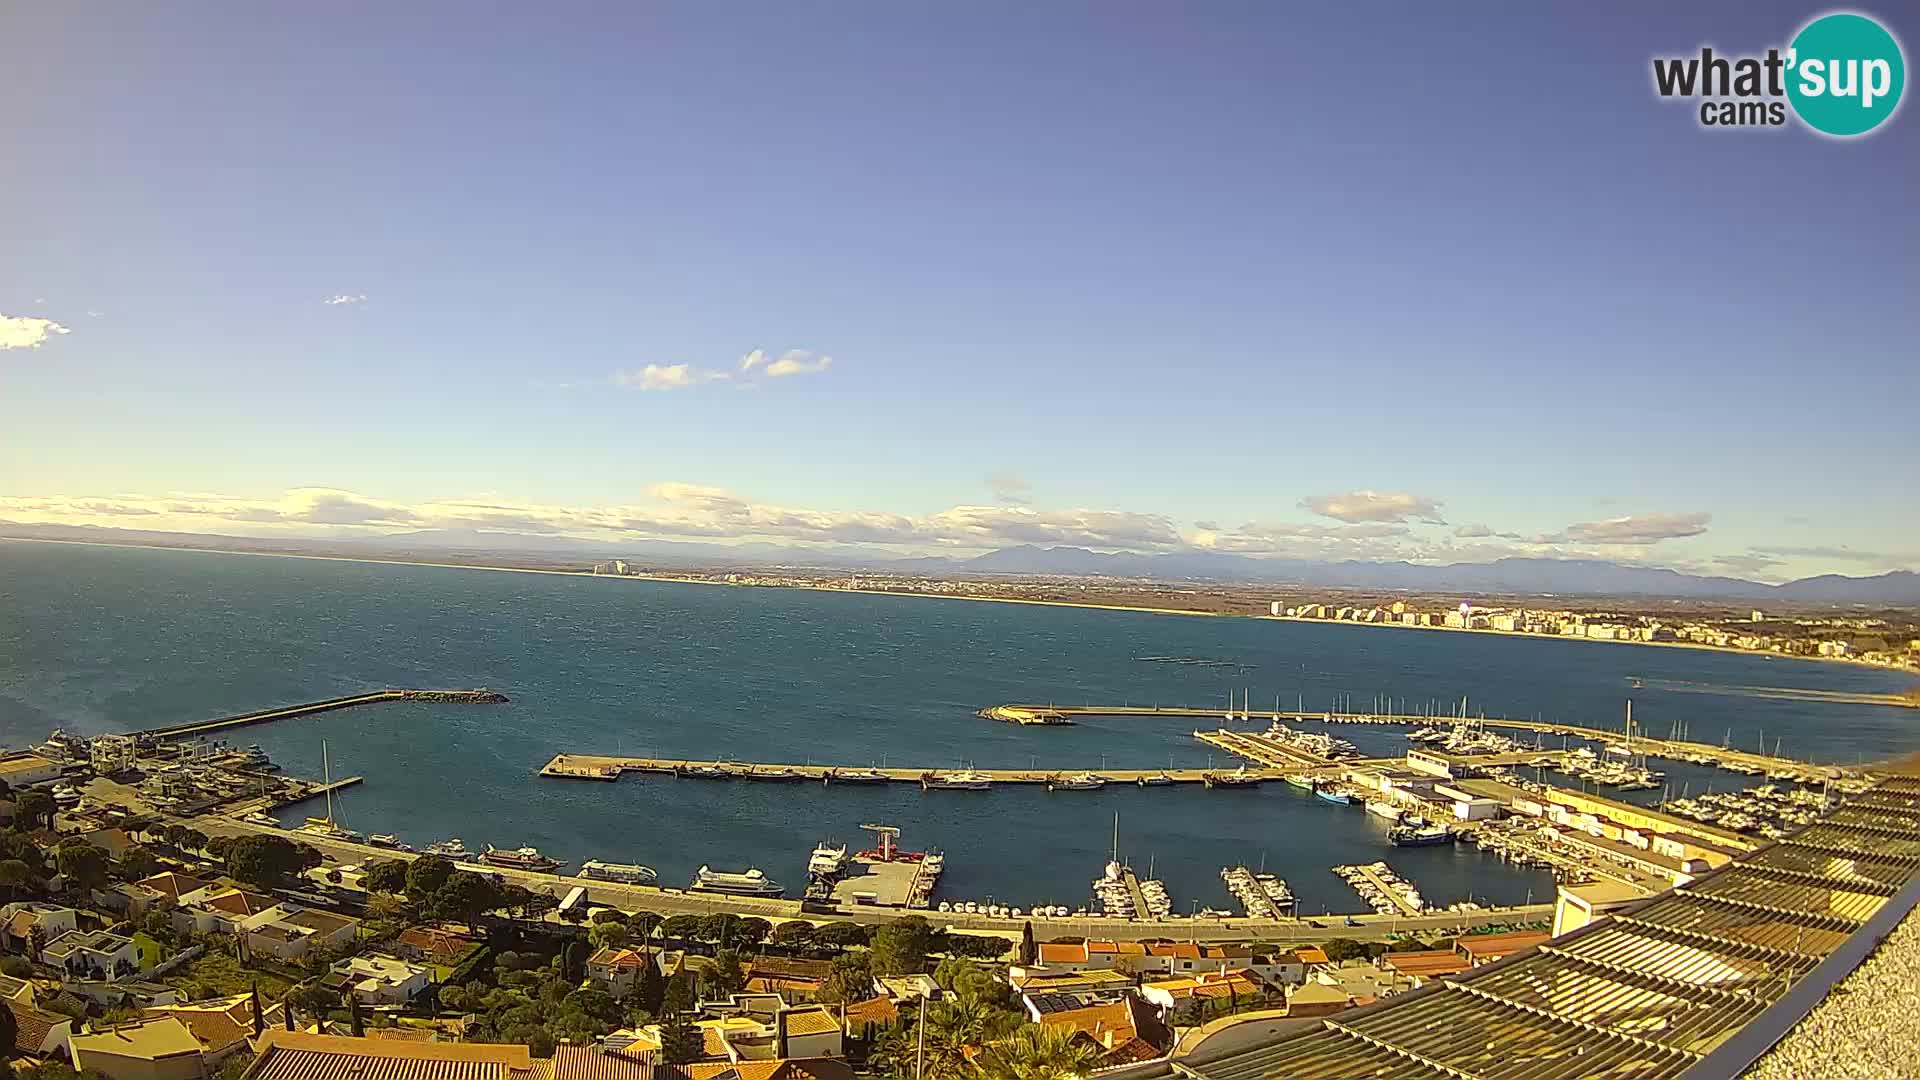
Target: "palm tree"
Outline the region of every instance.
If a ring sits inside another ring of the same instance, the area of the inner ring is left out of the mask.
[[[1022,1027],[1014,1034],[987,1046],[976,1062],[981,1080],[1080,1080],[1091,1073],[1099,1053],[1092,1044],[1076,1038],[1077,1033],[1071,1028],[1030,1024]]]

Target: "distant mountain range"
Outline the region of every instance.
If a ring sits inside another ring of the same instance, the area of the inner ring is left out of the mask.
[[[1507,558],[1491,562],[1438,565],[1391,562],[1266,559],[1225,553],[1183,552],[1156,554],[1104,553],[1077,547],[1021,545],[964,558],[929,556],[904,558],[860,547],[808,548],[765,543],[729,544],[656,540],[617,544],[571,537],[460,530],[428,530],[383,536],[318,539],[269,539],[0,521],[0,536],[160,546],[476,562],[491,558],[556,565],[620,558],[659,568],[726,567],[815,567],[932,575],[1001,574],[1268,583],[1317,587],[1532,596],[1562,595],[1694,598],[1804,604],[1920,606],[1920,574],[1902,570],[1869,577],[1821,575],[1778,585],[1594,560]]]

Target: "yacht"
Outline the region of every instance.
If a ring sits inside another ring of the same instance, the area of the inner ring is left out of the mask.
[[[1176,783],[1175,779],[1166,772],[1160,772],[1139,777],[1137,783],[1141,786],[1166,786]]]
[[[360,842],[364,838],[357,832],[340,826],[331,818],[317,818],[309,817],[296,831],[330,840],[345,842]]]
[[[1335,787],[1322,785],[1314,788],[1315,795],[1322,800],[1336,805],[1351,806],[1356,800],[1350,793]]]
[[[811,877],[830,877],[838,875],[844,870],[848,855],[848,847],[844,844],[834,846],[823,842],[814,849],[809,860],[808,872]]]
[[[1048,790],[1096,790],[1104,787],[1107,782],[1106,778],[1092,773],[1082,773],[1064,777],[1056,777],[1049,780],[1047,784]]]
[[[581,865],[581,876],[591,879],[607,881],[622,884],[643,885],[650,884],[657,880],[657,872],[652,868],[643,865],[610,863],[589,859]]]
[[[1236,787],[1257,785],[1261,780],[1249,774],[1246,768],[1243,764],[1231,773],[1207,773],[1203,775],[1203,781],[1206,787]]]
[[[825,783],[839,783],[866,784],[885,783],[890,779],[887,775],[875,769],[838,769],[828,770],[822,778]]]
[[[675,768],[676,775],[689,778],[723,780],[728,780],[733,778],[735,774],[730,770],[719,766],[709,765],[684,765]]]
[[[1391,821],[1398,821],[1403,813],[1402,808],[1391,802],[1380,800],[1370,800],[1364,805],[1367,812]]]
[[[1290,772],[1284,778],[1289,785],[1306,790],[1314,790],[1315,782],[1311,776],[1302,772]]]
[[[393,834],[375,833],[367,836],[367,843],[373,846],[389,848],[397,848],[398,843],[397,838]]]
[[[1390,830],[1389,840],[1396,846],[1429,846],[1450,843],[1456,838],[1454,832],[1449,826],[1428,823],[1419,826],[1403,825]]]
[[[748,770],[744,775],[746,779],[759,781],[778,782],[790,782],[804,779],[804,775],[795,769],[784,767],[773,767]]]
[[[781,895],[784,890],[780,884],[766,877],[763,871],[753,867],[738,873],[715,871],[703,864],[699,869],[694,880],[689,886],[690,891],[719,893],[731,895],[775,897]]]
[[[51,796],[56,806],[63,808],[70,808],[78,805],[83,797],[83,793],[78,789],[64,782],[54,784],[51,790]]]
[[[528,846],[512,849],[501,849],[490,846],[479,856],[478,861],[489,866],[533,872],[549,872],[563,866],[563,862],[543,855],[535,848]]]
[[[455,837],[428,845],[424,850],[424,854],[443,857],[454,860],[463,860],[471,857],[471,853],[465,846],[460,838]]]
[[[991,779],[984,774],[971,770],[961,770],[953,773],[929,773],[922,777],[923,790],[987,790],[991,785]]]

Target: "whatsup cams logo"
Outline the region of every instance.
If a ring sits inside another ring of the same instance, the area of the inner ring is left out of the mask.
[[[1769,48],[1763,56],[1722,56],[1705,46],[1695,55],[1653,58],[1653,86],[1660,97],[1698,100],[1697,119],[1702,127],[1781,127],[1793,116],[1820,134],[1836,137],[1860,136],[1875,130],[1893,116],[1902,97],[1905,79],[1904,55],[1896,38],[1875,19],[1853,13],[1831,13],[1806,23],[1785,48]]]

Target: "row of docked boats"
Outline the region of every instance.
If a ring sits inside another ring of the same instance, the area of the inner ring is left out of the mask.
[[[1428,905],[1413,884],[1395,873],[1385,861],[1379,861],[1363,866],[1337,866],[1332,868],[1334,873],[1348,883],[1379,915],[1395,915],[1409,910],[1417,912],[1426,910]]]
[[[716,764],[684,764],[673,767],[674,776],[685,778],[729,781],[736,780],[767,782],[798,782],[816,778],[807,773],[789,766],[776,766],[720,763]],[[829,768],[819,774],[818,779],[827,784],[880,784],[890,781],[889,775],[877,769],[867,768]]]
[[[1227,889],[1241,904],[1251,919],[1275,919],[1294,916],[1298,904],[1287,882],[1273,874],[1254,871],[1243,865],[1221,868],[1220,875]]]
[[[1355,744],[1350,741],[1327,734],[1290,728],[1276,718],[1264,733],[1264,737],[1269,741],[1296,751],[1326,760],[1338,760],[1362,757],[1361,753]]]

